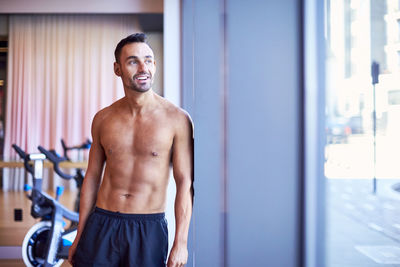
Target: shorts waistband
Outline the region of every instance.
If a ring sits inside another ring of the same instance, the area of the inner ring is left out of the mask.
[[[99,208],[100,207],[95,207],[94,212],[98,214],[102,214],[107,216],[109,217],[122,218],[126,219],[143,220],[156,220],[165,218],[165,213],[161,213],[143,214],[125,213],[115,212]]]

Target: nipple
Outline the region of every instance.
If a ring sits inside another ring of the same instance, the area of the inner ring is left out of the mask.
[[[158,157],[158,153],[153,151],[152,154],[152,156],[156,157],[157,155]]]

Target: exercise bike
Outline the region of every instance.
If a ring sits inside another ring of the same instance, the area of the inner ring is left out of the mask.
[[[90,149],[92,142],[88,139],[83,143],[80,145],[69,147],[66,145],[64,140],[62,139],[61,138],[61,142],[64,154],[63,157],[70,161],[72,161],[71,160],[68,155],[68,151],[73,150],[77,150],[78,152],[78,153],[83,150]],[[80,153],[78,156],[78,160],[83,160],[82,156]]]
[[[59,165],[61,162],[70,161],[66,153],[65,147],[64,149],[65,144],[62,139],[62,143],[64,150],[64,157],[61,157],[61,156],[57,154],[55,150],[48,150],[44,148],[41,146],[38,147],[39,151],[45,155],[47,159],[53,163],[53,168],[56,173],[62,178],[68,180],[73,179],[77,182],[76,183],[78,189],[78,193],[75,202],[74,207],[74,211],[79,212],[80,195],[84,177],[84,173],[82,169],[78,168],[77,167],[75,175],[70,175],[65,173],[61,171]],[[88,143],[84,143],[82,146],[87,144]],[[83,149],[87,149],[86,147]]]
[[[26,169],[32,176],[33,182],[33,186],[25,185],[24,189],[27,193],[27,197],[32,201],[31,214],[34,218],[41,218],[41,221],[31,227],[25,236],[22,246],[22,255],[24,263],[29,267],[38,266],[48,267],[49,266],[60,266],[64,259],[68,259],[68,252],[71,245],[76,236],[77,228],[76,224],[79,219],[79,214],[69,210],[58,201],[63,191],[63,187],[57,187],[56,194],[56,199],[42,191],[43,163],[46,157],[45,154],[40,153],[32,154],[27,154],[15,144],[12,146],[24,161],[24,165]],[[72,222],[71,227],[64,229],[65,224],[64,218]]]

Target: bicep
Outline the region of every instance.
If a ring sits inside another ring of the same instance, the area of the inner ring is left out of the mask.
[[[103,168],[105,160],[105,156],[104,151],[100,144],[93,142],[89,153],[89,159],[87,172],[86,172],[88,176],[95,176],[97,177],[101,175]]]
[[[184,122],[180,124],[177,130],[174,138],[173,147],[172,158],[174,177],[177,182],[182,181],[189,181],[193,180],[193,129],[192,124],[190,118],[186,117]]]
[[[93,141],[89,152],[89,159],[87,173],[86,171],[87,176],[91,176],[98,177],[101,175],[103,168],[105,160],[105,153],[101,144],[100,139],[100,123],[99,118],[95,117],[92,124],[92,137]]]

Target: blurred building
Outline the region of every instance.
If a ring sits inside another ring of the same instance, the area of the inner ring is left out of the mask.
[[[340,0],[329,0],[327,4],[328,15],[327,20],[328,59],[327,66],[327,117],[344,117],[362,124],[362,131],[369,133],[372,128],[373,90],[371,82],[371,64],[374,60],[380,64],[381,74],[389,74],[392,64],[389,60],[390,37],[388,18],[388,2],[379,0],[369,0],[365,1],[357,0],[346,1]],[[376,103],[377,107],[378,129],[386,128],[387,116],[387,89],[382,85],[386,79],[381,75],[381,83],[377,85]]]
[[[398,121],[400,117],[400,77],[399,73],[400,69],[400,1],[396,0],[387,0],[387,12],[384,18],[387,31],[387,43],[384,48],[387,62],[387,71],[381,76],[382,83],[381,85],[383,97],[385,98],[384,104],[382,107],[383,111],[387,113],[387,127],[386,132],[389,137],[393,137],[393,142],[397,140],[400,133],[400,128],[398,125]]]

